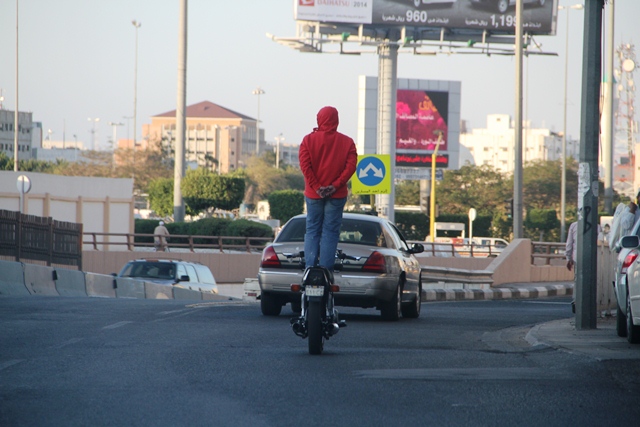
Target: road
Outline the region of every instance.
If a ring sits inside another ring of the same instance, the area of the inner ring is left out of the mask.
[[[341,309],[349,326],[328,342],[321,357],[307,354],[307,343],[290,332],[288,307],[276,318],[262,317],[258,304],[237,302],[213,303],[156,300],[44,297],[0,297],[0,425],[5,426],[121,426],[297,426],[306,425],[373,426],[441,425],[454,426],[482,425],[495,426],[637,425],[640,414],[640,369],[636,360],[602,361],[545,347],[531,347],[523,337],[534,324],[570,317],[569,298],[525,300],[424,303],[421,319],[384,322],[375,310]]]

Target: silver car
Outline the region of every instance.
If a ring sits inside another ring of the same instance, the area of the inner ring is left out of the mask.
[[[617,331],[619,336],[626,336],[629,343],[640,343],[640,238],[636,235],[628,235],[621,238],[621,246],[628,250],[622,265],[624,272],[616,282],[617,314]]]
[[[616,329],[618,336],[623,337],[628,337],[627,330],[626,310],[628,290],[627,291],[628,277],[628,268],[635,262],[639,252],[635,249],[637,245],[634,246],[632,241],[626,240],[627,244],[621,245],[625,240],[621,239],[619,243],[611,243],[616,245],[613,250],[618,253],[614,273],[614,286],[616,297],[617,306]],[[635,223],[630,235],[640,237],[640,221]]]
[[[386,320],[396,320],[401,316],[415,319],[420,315],[422,286],[420,277],[421,267],[414,254],[423,252],[424,246],[416,243],[410,247],[396,226],[387,220],[370,215],[345,213],[337,248],[349,258],[336,262],[334,276],[335,281],[340,290],[334,294],[335,305],[368,308],[374,307],[381,311],[381,316]],[[286,223],[272,244],[264,249],[258,275],[261,292],[261,310],[264,315],[278,316],[283,306],[290,302],[293,313],[301,310],[300,294],[290,291],[291,284],[301,284],[304,265],[299,253],[304,250],[304,239],[306,228],[306,215],[298,215]]]
[[[517,0],[470,0],[472,5],[475,4],[481,4],[490,6],[494,10],[502,14],[506,13],[510,6],[515,6]],[[545,5],[546,0],[523,0],[523,4],[529,4],[533,3],[541,7]]]

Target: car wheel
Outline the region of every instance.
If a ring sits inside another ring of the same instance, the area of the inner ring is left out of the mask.
[[[399,319],[401,312],[401,296],[402,288],[400,282],[397,287],[393,298],[389,301],[383,302],[381,306],[381,315],[383,320],[392,321],[396,321]]]
[[[633,323],[633,315],[631,309],[631,304],[629,295],[627,294],[626,314],[627,334],[627,338],[628,342],[633,344],[640,343],[640,326],[635,326]]]
[[[498,0],[496,5],[499,13],[503,14],[507,12],[509,5],[509,0]]]
[[[617,335],[620,337],[626,337],[627,335],[627,322],[625,314],[622,311],[619,306],[617,306],[616,329]]]
[[[421,308],[421,301],[422,287],[419,283],[418,289],[418,293],[414,299],[408,304],[402,306],[402,317],[407,318],[417,318],[420,316]]]
[[[262,292],[261,299],[261,310],[263,315],[268,316],[279,316],[281,312],[282,306],[278,298],[270,293]]]

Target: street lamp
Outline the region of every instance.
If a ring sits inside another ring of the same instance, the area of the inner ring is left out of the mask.
[[[135,154],[135,149],[137,141],[137,79],[138,57],[138,30],[142,23],[133,19],[132,24],[135,28],[135,54],[134,77],[134,95],[133,118],[133,142],[134,156]]]
[[[259,134],[260,112],[260,95],[266,94],[264,93],[266,92],[259,87],[252,91],[252,95],[253,94],[258,96],[258,107],[256,125],[256,156],[260,155],[259,154],[259,141],[260,137]]]
[[[281,141],[284,141],[284,136],[283,138],[282,133],[280,133],[276,138],[275,136],[276,144],[276,169],[279,169],[280,153],[280,145]]]
[[[97,137],[96,136],[96,123],[100,121],[100,118],[88,118],[87,120],[91,122],[93,122],[92,131],[91,130],[92,136],[92,148],[95,152],[97,146],[96,141]]]
[[[565,217],[566,209],[566,148],[567,142],[566,138],[567,132],[567,96],[568,74],[569,33],[569,9],[582,10],[584,5],[580,4],[575,4],[570,6],[558,6],[559,10],[567,9],[566,18],[566,31],[565,54],[564,96],[564,117],[563,132],[562,147],[561,170],[561,242],[565,242],[565,235],[566,221]]]

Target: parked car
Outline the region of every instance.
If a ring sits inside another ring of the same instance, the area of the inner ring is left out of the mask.
[[[629,266],[634,263],[638,255],[638,251],[632,252],[635,248],[632,244],[633,242],[627,241],[628,246],[621,245],[623,238],[618,242],[609,242],[614,245],[614,251],[618,253],[616,263],[614,270],[614,286],[616,297],[617,306],[616,329],[618,336],[627,338],[626,304],[627,288],[627,278]],[[632,236],[640,237],[640,220],[634,226],[630,234]]]
[[[626,336],[629,343],[640,343],[640,238],[636,235],[629,235],[623,237],[620,242],[622,247],[629,249],[625,257],[622,267],[624,273],[616,283],[617,317],[617,331],[619,336]]]
[[[488,5],[494,10],[501,14],[506,13],[510,6],[515,6],[517,0],[470,0],[471,4],[473,5],[477,4]],[[523,4],[535,4],[541,7],[545,5],[546,0],[523,0]]]
[[[410,246],[395,225],[384,219],[372,215],[344,213],[337,250],[358,260],[347,259],[336,263],[334,277],[340,291],[334,294],[335,305],[367,308],[374,307],[381,311],[382,317],[387,320],[396,320],[401,316],[414,319],[420,316],[422,286],[420,277],[421,267],[414,254],[424,252],[423,244],[416,243]],[[300,312],[300,294],[292,292],[290,286],[302,282],[303,267],[300,252],[304,250],[304,239],[306,228],[306,215],[298,215],[286,223],[272,244],[264,249],[258,275],[261,292],[261,310],[264,315],[275,316],[279,315],[283,306],[290,302],[293,312]]]
[[[164,285],[217,294],[218,290],[214,276],[208,267],[200,263],[168,259],[138,259],[128,262],[122,269],[116,277],[132,278]]]

